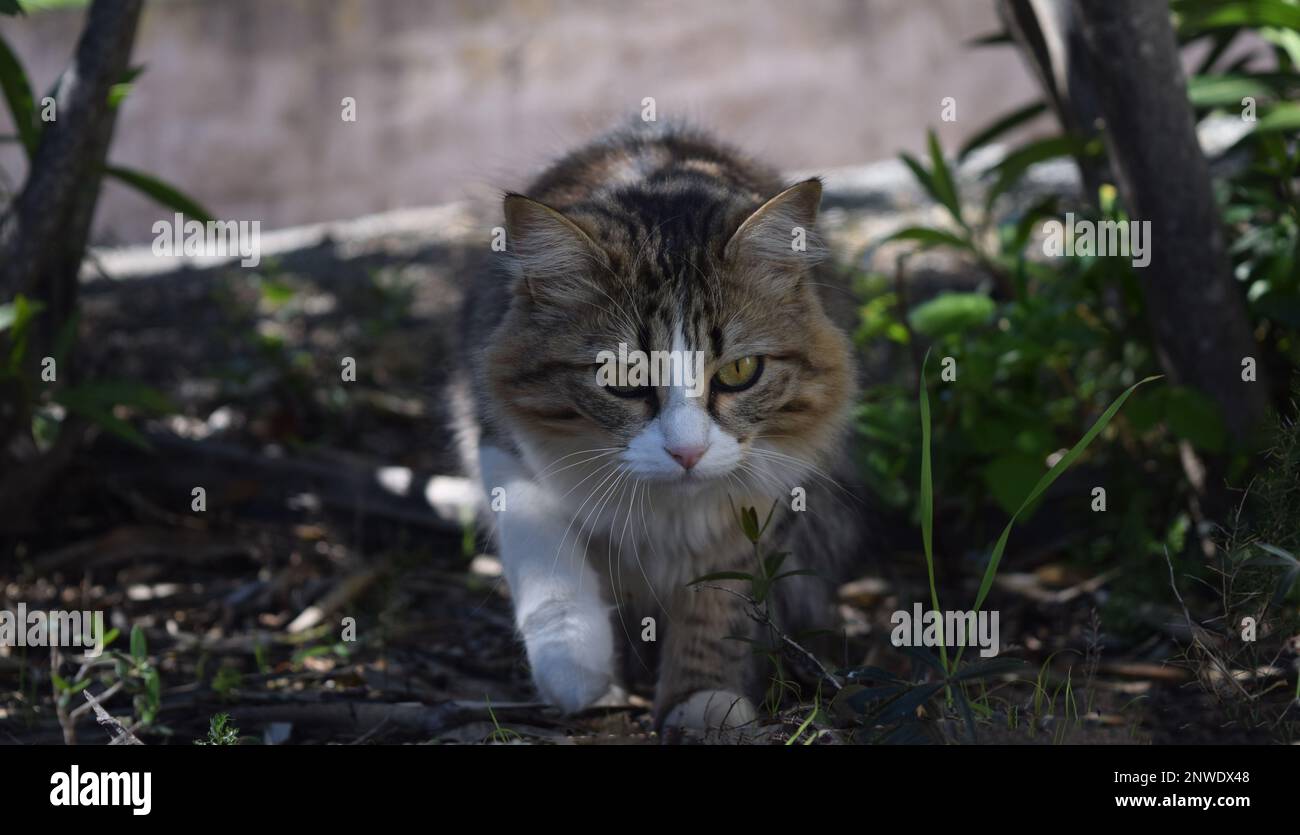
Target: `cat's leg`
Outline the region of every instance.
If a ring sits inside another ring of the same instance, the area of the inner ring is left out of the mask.
[[[752,644],[743,639],[757,637],[756,625],[747,613],[747,601],[727,591],[707,586],[723,586],[741,594],[747,592],[743,585],[732,581],[720,581],[678,591],[673,597],[671,621],[666,635],[656,696],[656,723],[664,730],[683,728],[704,732],[733,730],[752,724],[758,714],[748,695],[754,689],[760,665]]]
[[[569,518],[556,503],[553,493],[535,482],[514,456],[490,445],[480,450],[480,465],[484,488],[490,495],[494,487],[505,488],[505,509],[494,514],[500,556],[513,599],[516,624],[524,641],[535,685],[545,700],[567,712],[579,711],[604,695],[611,686],[615,661],[610,609],[602,597],[600,579],[587,562],[576,531],[568,526]]]

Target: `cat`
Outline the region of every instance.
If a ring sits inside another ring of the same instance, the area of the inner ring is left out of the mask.
[[[766,671],[751,643],[760,629],[746,600],[751,586],[739,578],[690,585],[705,574],[755,571],[755,556],[734,509],[755,506],[760,521],[775,507],[762,548],[791,552],[780,570],[807,569],[818,576],[791,576],[775,584],[775,619],[787,630],[795,624],[830,625],[832,584],[862,549],[862,516],[856,509],[846,442],[857,385],[851,343],[828,317],[818,287],[828,283],[827,247],[815,227],[823,187],[817,178],[786,185],[775,171],[693,129],[650,125],[620,130],[567,155],[503,203],[506,250],[497,256],[499,269],[472,282],[465,304],[462,340],[465,351],[454,398],[459,444],[466,469],[481,485],[534,683],[544,700],[566,712],[578,711],[614,691],[625,672],[659,659],[654,704],[655,727],[705,731],[742,727],[754,721]],[[603,359],[639,350],[701,360],[708,384],[668,373],[652,381],[602,376]]]

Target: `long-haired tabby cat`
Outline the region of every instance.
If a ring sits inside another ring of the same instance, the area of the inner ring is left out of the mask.
[[[659,726],[705,729],[743,725],[755,718],[755,700],[766,682],[752,643],[760,629],[747,611],[745,581],[689,585],[706,573],[755,571],[754,556],[732,507],[777,508],[763,547],[791,552],[782,570],[807,568],[819,577],[793,576],[777,583],[776,617],[788,631],[803,621],[828,626],[830,582],[861,545],[854,503],[839,495],[846,456],[843,445],[856,382],[849,342],[826,314],[818,292],[825,249],[815,229],[822,187],[816,178],[786,186],[775,172],[692,130],[646,126],[620,132],[571,153],[503,203],[508,250],[498,255],[501,271],[475,280],[467,297],[458,430],[467,468],[482,484],[533,679],[544,699],[568,712],[600,700],[626,673],[658,663],[654,713]],[[621,345],[628,351],[671,351],[702,360],[706,383],[675,374],[646,385],[606,385],[598,363]]]

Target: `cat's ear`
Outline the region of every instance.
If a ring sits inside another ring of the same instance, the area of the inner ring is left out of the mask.
[[[561,304],[567,299],[584,297],[592,290],[594,273],[607,266],[607,256],[583,229],[556,209],[518,194],[508,194],[504,201],[507,239],[519,277],[515,287],[517,292],[530,294],[539,302]]]
[[[751,259],[778,267],[807,268],[825,258],[825,246],[814,228],[822,194],[820,179],[813,178],[793,185],[768,200],[741,223],[726,245],[723,256],[731,263]]]

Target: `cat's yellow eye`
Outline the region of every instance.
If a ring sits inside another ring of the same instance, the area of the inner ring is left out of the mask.
[[[749,387],[757,380],[762,370],[762,358],[758,356],[749,356],[728,363],[717,371],[714,378],[715,383],[722,391],[738,391]]]

